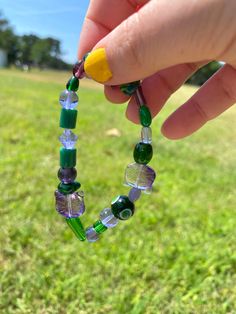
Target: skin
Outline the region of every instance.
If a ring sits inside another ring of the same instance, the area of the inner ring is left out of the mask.
[[[129,100],[127,96],[123,95],[115,85],[142,79],[142,86],[147,103],[153,116],[156,116],[172,93],[182,86],[186,79],[203,65],[213,60],[223,61],[227,63],[199,89],[190,99],[167,118],[162,127],[162,132],[167,138],[174,139],[182,138],[191,134],[200,128],[210,120],[218,116],[236,102],[236,21],[235,17],[236,7],[236,0],[149,0],[91,0],[81,34],[78,56],[80,59],[87,52],[104,46],[113,76],[105,85],[105,95],[111,102],[118,103],[129,101],[126,114],[131,121],[138,123],[138,114],[134,99]],[[139,4],[143,5],[137,13],[136,8]]]

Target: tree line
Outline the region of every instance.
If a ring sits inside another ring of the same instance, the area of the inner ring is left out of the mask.
[[[61,59],[61,45],[60,41],[52,37],[42,38],[33,34],[20,36],[15,34],[8,20],[0,12],[0,47],[6,51],[8,60],[8,65],[26,66],[29,67],[35,66],[41,68],[70,69],[71,65],[68,64]]]

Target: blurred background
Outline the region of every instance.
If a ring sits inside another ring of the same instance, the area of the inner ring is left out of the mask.
[[[170,113],[187,100],[221,65],[214,61],[197,72],[180,90],[171,97],[162,111],[153,122],[153,138],[154,156],[150,165],[158,172],[152,195],[142,195],[133,218],[119,224],[115,229],[107,230],[96,244],[79,242],[56,212],[54,202],[54,191],[58,184],[57,174],[60,144],[57,139],[61,133],[58,124],[60,114],[59,95],[71,75],[71,66],[76,60],[79,35],[89,0],[53,1],[12,1],[0,0],[0,188],[1,192],[0,203],[0,313],[35,313],[123,314],[190,313],[236,313],[236,196],[235,189],[236,177],[235,158],[236,152],[235,127],[236,109],[232,108],[193,135],[180,141],[169,141],[160,135],[160,126]],[[101,86],[90,81],[82,80],[79,92],[78,120],[76,133],[79,137],[78,144],[78,178],[85,193],[86,213],[82,219],[85,226],[89,226],[97,220],[99,213],[118,194],[128,194],[127,187],[122,186],[125,167],[132,162],[132,149],[139,139],[140,128],[125,119],[125,105],[112,105],[105,100]]]

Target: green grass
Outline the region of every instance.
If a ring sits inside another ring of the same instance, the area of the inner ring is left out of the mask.
[[[96,244],[78,242],[62,219],[55,211],[53,193],[58,182],[57,177],[59,144],[56,137],[61,133],[58,124],[60,109],[57,98],[69,73],[24,73],[0,70],[1,117],[0,130],[0,187],[1,191],[0,208],[1,225],[0,240],[0,313],[32,313],[36,314],[53,313],[99,314],[112,313],[122,314],[191,313],[236,313],[236,210],[235,129],[236,109],[232,109],[194,135],[181,141],[170,141],[162,137],[159,131],[161,124],[170,113],[196,90],[190,87],[185,87],[170,99],[169,103],[153,124],[154,149],[155,153],[151,165],[158,173],[153,193],[149,196],[145,194],[137,205],[137,211],[133,218],[106,232]],[[127,188],[122,185],[124,169],[132,160],[132,150],[139,137],[139,127],[124,119],[125,106],[112,105],[105,100],[100,88],[93,88],[93,83],[81,83],[77,131],[79,135],[78,148],[78,177],[85,192],[87,208],[83,221],[86,227],[96,220],[100,211],[119,193],[127,193]],[[104,134],[114,126],[121,131],[121,137],[109,137]]]

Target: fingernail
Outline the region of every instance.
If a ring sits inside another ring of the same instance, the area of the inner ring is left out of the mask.
[[[101,83],[105,83],[106,82],[112,78],[112,73],[109,66],[107,59],[105,48],[100,48],[91,52],[86,59],[84,65],[84,69],[87,75],[96,81]]]

